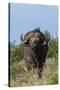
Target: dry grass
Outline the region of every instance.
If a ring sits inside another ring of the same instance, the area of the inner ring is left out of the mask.
[[[53,59],[50,58],[48,59],[47,59],[45,64],[44,67],[42,75],[42,78],[39,78],[38,76],[37,69],[33,69],[30,71],[27,70],[25,61],[23,60],[20,61],[20,62],[12,64],[10,67],[10,86],[13,87],[17,87],[21,86],[19,87],[24,86],[31,86],[44,85],[57,84],[58,84],[58,61],[56,59],[52,58]]]

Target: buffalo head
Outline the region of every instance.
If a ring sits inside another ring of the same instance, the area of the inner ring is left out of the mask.
[[[39,28],[35,29],[33,31],[29,32],[26,33],[23,39],[22,35],[23,37],[23,33],[21,36],[21,43],[27,46],[30,45],[28,46],[34,47],[38,45],[38,44],[42,45],[46,45],[46,44],[48,41],[45,37],[43,33],[41,32]]]

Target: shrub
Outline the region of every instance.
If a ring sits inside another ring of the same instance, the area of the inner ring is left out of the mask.
[[[46,38],[49,39],[50,37],[49,44],[49,48],[48,53],[48,57],[53,57],[58,58],[58,37],[56,36],[57,37],[53,37],[52,34],[51,36],[49,32],[45,31],[45,33],[44,33]]]
[[[21,60],[23,57],[23,45],[18,45],[20,46],[10,49],[10,64]]]

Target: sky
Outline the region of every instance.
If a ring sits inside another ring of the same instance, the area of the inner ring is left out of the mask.
[[[30,31],[34,29],[35,28],[39,27],[42,32],[44,32],[46,30],[51,33],[51,35],[55,36],[56,34],[57,32],[58,34],[58,6],[50,5],[45,5],[31,4],[25,4],[15,3],[11,3],[10,6],[10,42],[13,42],[15,39],[17,46],[20,42],[20,37],[22,33],[25,34],[25,33]]]

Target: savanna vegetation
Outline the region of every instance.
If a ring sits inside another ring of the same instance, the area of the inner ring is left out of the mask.
[[[23,53],[23,47],[24,49],[23,45],[16,46],[15,43],[10,43],[10,50],[9,48],[10,52],[9,55],[10,53],[10,60],[9,58],[10,65],[9,63],[10,67],[9,65],[10,71],[9,70],[10,74],[10,86],[12,87],[16,86],[14,87],[21,86],[25,86],[40,85],[45,85],[58,84],[58,39],[57,34],[54,38],[49,32],[45,31],[44,33],[46,37],[46,38],[50,37],[49,44],[49,48],[47,57],[46,62],[44,66],[42,77],[42,78],[39,79],[38,76],[37,69],[33,69],[30,71],[27,70],[25,61],[23,57],[24,53],[23,55],[24,51]]]

